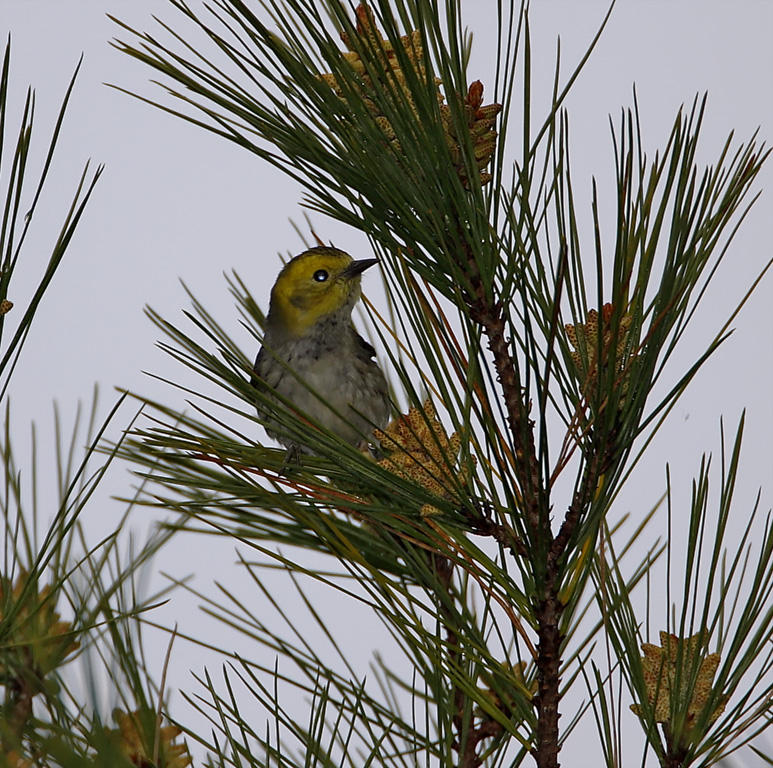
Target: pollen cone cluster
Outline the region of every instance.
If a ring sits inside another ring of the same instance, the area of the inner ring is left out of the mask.
[[[113,719],[119,727],[110,732],[117,740],[118,746],[131,763],[139,768],[154,768],[157,764],[153,762],[153,747],[149,756],[143,736],[144,730],[141,724],[141,716],[139,712],[125,712],[116,708],[113,712]],[[192,759],[185,744],[173,744],[175,738],[181,733],[181,729],[174,725],[162,726],[158,731],[158,737],[160,741],[160,747],[158,751],[160,758],[158,765],[167,768],[184,768],[192,764]]]
[[[384,430],[375,430],[374,434],[386,456],[378,464],[398,476],[418,484],[432,495],[447,501],[459,501],[455,497],[455,488],[466,483],[469,473],[455,468],[461,444],[458,433],[454,433],[449,437],[437,416],[431,401],[427,400],[420,410],[412,406],[409,412],[392,421]],[[433,504],[424,504],[420,511],[425,517],[441,513]]]
[[[491,181],[492,176],[484,170],[490,163],[496,148],[497,133],[495,127],[496,119],[503,106],[499,104],[482,105],[484,85],[477,79],[470,86],[462,106],[466,125],[472,142],[476,166],[481,186]],[[450,149],[453,163],[464,186],[469,189],[470,185],[460,146],[460,138],[454,125],[450,106],[443,104],[440,108],[447,143]]]
[[[402,152],[395,130],[380,104],[385,96],[409,105],[417,124],[421,120],[411,88],[411,78],[425,85],[430,80],[426,70],[424,52],[420,32],[414,31],[398,39],[405,56],[402,63],[407,63],[412,68],[412,78],[407,77],[394,46],[378,29],[372,9],[362,1],[356,8],[356,34],[359,39],[354,41],[345,33],[341,37],[348,50],[343,53],[343,59],[357,74],[359,95],[387,140],[398,153]],[[478,184],[483,185],[491,180],[491,175],[483,171],[491,161],[496,145],[495,120],[502,108],[500,104],[482,105],[483,84],[475,80],[463,100],[459,95],[465,124],[473,147]],[[461,148],[465,140],[454,125],[451,108],[445,102],[439,87],[443,82],[433,76],[432,81],[439,107],[443,133],[451,154],[452,162],[464,186],[469,188],[470,184]],[[322,78],[344,101],[346,89],[335,74],[322,74]]]
[[[62,620],[56,609],[55,600],[51,597],[52,587],[48,585],[34,593],[24,591],[30,576],[25,572],[21,572],[14,583],[4,577],[0,577],[0,622],[9,615],[13,616],[9,623],[9,632],[4,639],[4,646],[9,649],[0,660],[0,676],[14,678],[25,673],[40,680],[57,668],[65,658],[79,647],[79,642],[70,635],[73,629],[71,624]]]
[[[650,707],[654,710],[655,722],[670,723],[672,709],[686,710],[685,723],[687,728],[692,727],[704,708],[712,692],[713,679],[720,661],[719,653],[708,654],[701,658],[700,635],[683,638],[664,632],[660,632],[661,647],[646,643],[642,645],[644,655],[641,659],[645,685]],[[708,719],[708,725],[712,724],[724,711],[726,699],[722,698]],[[643,712],[641,705],[634,704],[630,706],[634,713],[641,716]],[[697,665],[697,675],[693,677],[693,671]]]
[[[595,308],[588,311],[585,324],[565,325],[566,335],[573,348],[571,355],[587,395],[591,396],[598,379],[599,361],[604,376],[614,347],[614,362],[623,392],[627,390],[628,382],[625,372],[624,356],[632,319],[628,313],[621,317],[615,342],[611,326],[611,320],[615,309],[611,303],[606,303],[601,310],[601,318]],[[601,337],[599,340],[599,320],[601,320]],[[602,350],[598,350],[600,340]]]

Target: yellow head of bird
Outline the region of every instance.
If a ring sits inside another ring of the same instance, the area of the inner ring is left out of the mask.
[[[366,269],[376,263],[377,259],[354,260],[346,253],[338,249],[323,246],[310,249],[300,254],[287,263],[279,274],[272,289],[268,320],[294,336],[303,336],[320,320],[335,313],[345,306],[353,307],[360,295],[360,275]]]

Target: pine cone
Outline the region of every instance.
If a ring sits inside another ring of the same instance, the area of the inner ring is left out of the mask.
[[[456,469],[455,465],[461,446],[461,440],[456,432],[448,436],[442,424],[438,419],[431,401],[427,400],[421,410],[411,406],[409,412],[392,421],[384,430],[374,430],[374,437],[380,441],[381,448],[388,456],[377,463],[402,478],[413,481],[438,498],[454,501],[454,485],[466,483],[468,473],[463,469]],[[420,510],[423,517],[439,514],[440,510],[430,504],[424,504]]]
[[[660,632],[661,647],[647,643],[641,645],[644,655],[641,660],[644,680],[650,707],[654,710],[654,721],[661,723],[670,723],[672,708],[686,709],[685,725],[689,728],[695,724],[712,692],[713,679],[720,662],[719,653],[708,654],[701,658],[702,651],[698,644],[700,635],[683,638],[664,632]],[[726,698],[722,697],[708,719],[708,726],[716,721],[725,709]],[[690,670],[699,658],[697,677],[692,685]],[[641,705],[633,704],[630,709],[640,717],[643,711]],[[677,690],[677,678],[680,683]]]
[[[402,152],[393,127],[379,105],[379,93],[395,93],[410,105],[416,121],[420,120],[407,75],[400,66],[396,52],[390,41],[385,39],[377,27],[373,12],[364,1],[356,7],[356,42],[344,33],[341,38],[349,51],[343,53],[344,60],[359,75],[359,95],[387,140],[397,153]],[[502,108],[499,104],[482,105],[483,84],[475,80],[461,104],[466,119],[465,123],[473,146],[479,184],[483,185],[491,181],[491,175],[483,171],[490,163],[496,147],[495,120]],[[444,101],[439,79],[433,78],[445,138],[451,154],[452,162],[465,188],[470,188],[470,180],[464,164],[458,128],[453,125],[451,109]],[[414,31],[399,39],[415,76],[425,85],[428,81],[420,31]],[[344,89],[335,74],[322,74],[321,79],[330,86],[338,96],[345,100]]]

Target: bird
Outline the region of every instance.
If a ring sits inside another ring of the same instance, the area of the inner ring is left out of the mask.
[[[377,258],[355,259],[342,250],[327,245],[308,249],[291,259],[280,272],[272,288],[262,343],[253,368],[253,383],[270,399],[273,391],[295,408],[302,417],[307,416],[345,441],[364,451],[374,451],[372,430],[385,428],[391,409],[386,378],[376,359],[376,349],[355,331],[351,313],[361,295],[360,286],[362,273],[379,262]],[[288,448],[288,455],[299,459],[301,454],[315,454],[315,450],[291,437],[273,416],[264,400],[258,402],[258,413],[269,436]]]

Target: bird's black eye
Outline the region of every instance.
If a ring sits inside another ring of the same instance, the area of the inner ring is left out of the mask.
[[[317,282],[325,282],[328,278],[328,271],[321,269],[318,270],[313,273],[313,279]]]

